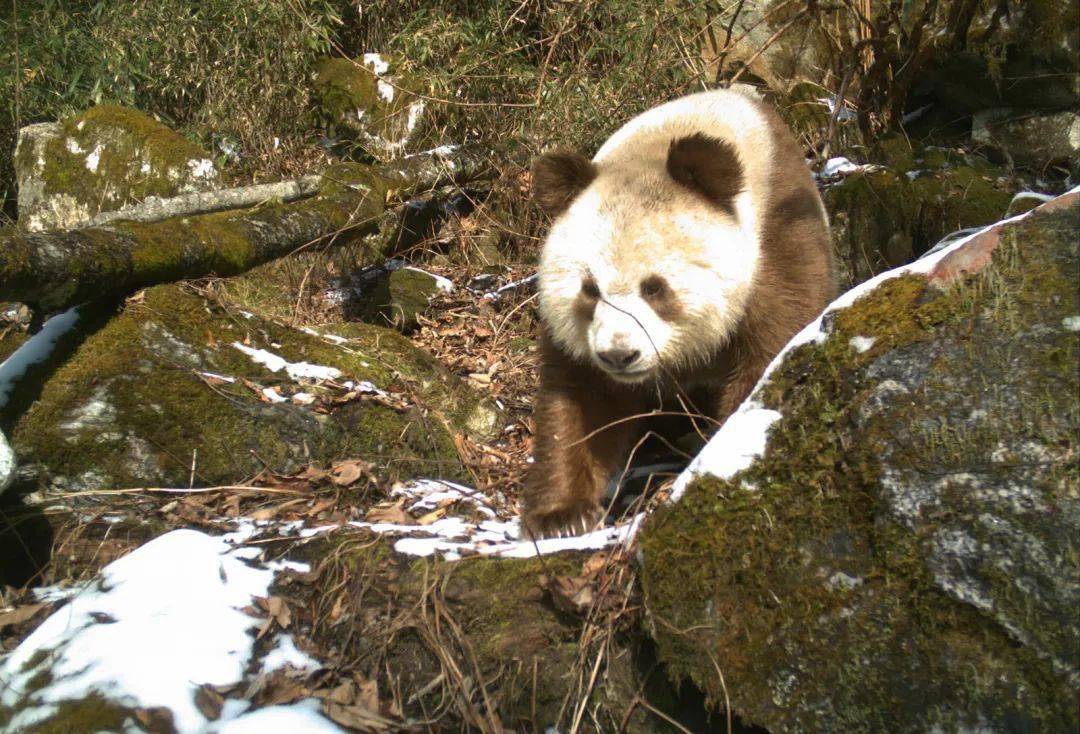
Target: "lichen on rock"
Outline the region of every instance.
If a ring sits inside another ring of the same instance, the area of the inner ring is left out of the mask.
[[[19,226],[30,232],[72,228],[100,213],[143,201],[150,196],[165,197],[214,188],[218,179],[218,172],[212,160],[198,146],[159,122],[135,110],[111,105],[99,105],[59,123],[43,123],[29,126],[20,130],[15,158],[18,187]]]
[[[887,278],[848,307],[827,313],[820,337],[791,349],[756,395],[765,408],[779,412],[763,455],[729,479],[702,476],[692,482],[681,500],[658,510],[641,532],[646,602],[663,662],[704,687],[715,702],[728,695],[736,712],[772,730],[1070,730],[1077,726],[1080,571],[1072,545],[1080,527],[1080,481],[1077,464],[1080,334],[1067,326],[1080,311],[1080,251],[1074,234],[1078,205],[1074,202],[989,233],[1002,238],[983,271],[937,287],[920,274]]]

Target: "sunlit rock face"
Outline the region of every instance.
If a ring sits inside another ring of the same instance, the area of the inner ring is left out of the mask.
[[[19,132],[15,158],[18,193],[19,226],[33,232],[76,227],[102,212],[141,202],[150,197],[166,197],[215,188],[218,184],[218,171],[209,156],[192,142],[141,112],[111,105],[101,105],[59,123],[44,123],[27,126]]]

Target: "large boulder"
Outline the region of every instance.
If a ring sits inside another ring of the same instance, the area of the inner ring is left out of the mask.
[[[319,60],[315,69],[314,96],[317,116],[332,136],[351,139],[369,155],[381,160],[396,158],[404,154],[425,108],[425,102],[409,89],[415,84],[395,70],[391,61],[376,53],[369,53],[356,60],[338,57],[327,57]]]
[[[212,160],[195,144],[153,119],[136,110],[109,105],[101,105],[59,123],[42,123],[28,126],[19,131],[15,160],[18,189],[19,225],[30,232],[76,227],[104,211],[110,211],[154,197],[165,197],[215,188],[219,175]]]
[[[775,367],[676,485],[682,498],[657,510],[642,532],[644,596],[662,661],[704,687],[715,702],[729,698],[735,711],[772,731],[1073,731],[1079,726],[1080,568],[1074,548],[1080,529],[1080,491],[1076,447],[1080,426],[1080,297],[1079,190],[1016,221],[995,227],[904,269],[890,272],[844,296],[792,343]]]
[[[341,457],[361,457],[382,467],[388,476],[466,477],[453,441],[456,432],[486,437],[497,429],[498,411],[401,335],[375,326],[346,324],[318,333],[297,330],[217,303],[179,285],[150,288],[128,303],[123,312],[87,340],[45,384],[40,398],[16,426],[11,438],[25,471],[35,474],[44,489],[65,491],[130,486],[174,486],[231,484],[267,469],[284,474]]]

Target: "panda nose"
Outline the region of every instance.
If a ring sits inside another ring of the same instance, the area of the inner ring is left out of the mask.
[[[597,352],[597,357],[603,364],[612,369],[618,371],[624,370],[638,360],[641,354],[639,350],[626,349],[622,348],[615,348]]]

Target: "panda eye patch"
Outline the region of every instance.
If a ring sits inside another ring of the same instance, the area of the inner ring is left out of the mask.
[[[582,281],[581,292],[583,295],[590,299],[600,299],[600,291],[598,286],[592,277],[587,277]]]
[[[669,288],[665,279],[658,275],[650,275],[641,281],[639,288],[641,296],[646,299],[656,299],[664,297],[668,292]]]

